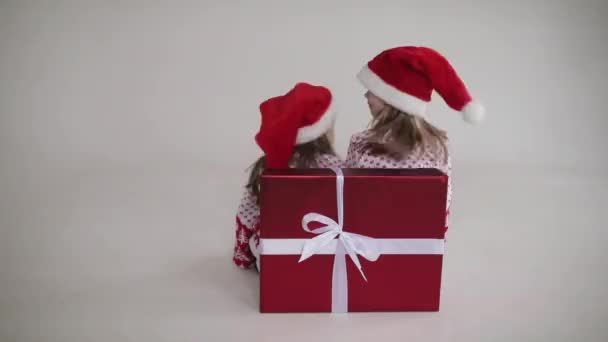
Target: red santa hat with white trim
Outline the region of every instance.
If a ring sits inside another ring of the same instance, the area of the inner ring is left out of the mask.
[[[264,152],[266,157],[266,168],[287,168],[295,146],[311,142],[322,136],[333,127],[336,113],[332,110],[332,94],[329,89],[322,86],[317,86],[306,83],[298,83],[287,94],[271,98],[263,102],[260,106],[262,120],[260,129],[255,138],[257,143]]]
[[[369,91],[394,107],[406,113],[426,118],[426,108],[431,99],[432,90],[435,90],[451,108],[462,113],[464,120],[470,123],[478,123],[483,120],[485,113],[483,106],[478,102],[474,101],[463,82],[459,77],[446,58],[431,48],[406,46],[390,49],[382,52],[369,62],[358,74],[358,78]]]

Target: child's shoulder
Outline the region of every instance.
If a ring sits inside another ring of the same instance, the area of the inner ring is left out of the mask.
[[[336,155],[332,154],[322,154],[317,156],[317,163],[320,168],[324,168],[341,167],[343,166],[343,162],[341,158]]]
[[[369,130],[366,130],[359,132],[352,135],[350,140],[350,144],[353,145],[361,145],[365,143],[368,139],[370,135],[371,134]]]

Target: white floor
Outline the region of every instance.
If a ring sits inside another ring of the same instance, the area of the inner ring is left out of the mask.
[[[38,178],[23,173],[4,186],[1,203],[0,296],[0,342],[23,341],[67,342],[79,341],[315,341],[608,341],[608,234],[603,218],[607,209],[608,177],[603,172],[583,173],[570,170],[458,167],[454,213],[448,241],[441,313],[350,314],[342,317],[323,314],[260,315],[257,311],[257,280],[256,273],[238,270],[230,264],[234,212],[241,178],[218,167],[186,166],[141,166]]]

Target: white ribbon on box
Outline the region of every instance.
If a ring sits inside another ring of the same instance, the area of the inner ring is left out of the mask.
[[[336,174],[338,222],[324,215],[316,213],[307,213],[302,220],[302,226],[305,231],[319,235],[310,239],[260,239],[260,252],[264,255],[301,255],[299,263],[316,254],[335,254],[332,279],[332,313],[344,313],[348,311],[348,289],[346,259],[346,254],[350,257],[366,282],[367,280],[357,255],[374,262],[383,254],[388,255],[423,254],[444,254],[444,239],[377,239],[355,233],[345,232],[343,228],[344,198],[343,199],[344,177],[342,170],[338,168],[331,168]],[[325,224],[319,228],[311,229],[307,226],[312,222],[317,222]]]

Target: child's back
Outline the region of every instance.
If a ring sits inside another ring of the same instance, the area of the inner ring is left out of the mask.
[[[258,244],[260,232],[260,211],[259,206],[260,182],[263,171],[267,168],[320,168],[343,167],[343,162],[335,155],[332,145],[335,114],[331,109],[332,95],[327,88],[300,83],[285,95],[272,98],[261,104],[262,124],[259,132],[256,136],[256,141],[264,152],[264,156],[258,159],[251,168],[250,176],[236,215],[236,231],[233,261],[238,267],[249,268],[256,262]]]
[[[434,50],[422,47],[400,47],[384,51],[371,60],[358,74],[358,78],[367,89],[366,97],[373,120],[370,129],[354,135],[351,140],[345,165],[354,168],[436,168],[448,175],[448,213],[451,200],[451,165],[447,134],[427,121],[426,107],[433,91],[438,92],[450,107],[463,113],[465,120],[472,123],[480,122],[485,112],[480,104],[472,100],[465,86],[447,60]]]
[[[405,169],[432,168],[437,169],[448,175],[448,209],[451,201],[451,163],[446,133],[442,131],[416,117],[401,112],[386,106],[375,118],[370,129],[353,135],[350,142],[346,160],[346,166],[352,168],[401,168]],[[387,125],[382,125],[378,118],[385,117],[388,112],[404,117],[392,118]],[[390,132],[406,132],[401,134],[394,134]],[[409,121],[415,124],[413,125],[404,122]],[[407,137],[415,137],[411,139]]]

